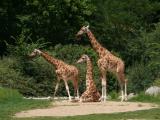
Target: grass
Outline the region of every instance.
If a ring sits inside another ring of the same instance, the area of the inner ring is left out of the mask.
[[[41,100],[29,100],[23,99],[22,95],[21,95],[15,90],[5,88],[4,90],[4,88],[0,88],[0,120],[11,120],[13,115],[17,112],[22,111],[20,110],[24,110],[36,108],[42,108],[47,107],[51,104],[50,103],[49,101]]]
[[[131,99],[130,101],[137,102],[135,101],[144,102],[155,103],[160,104],[160,96],[158,96],[154,97],[156,96],[145,95],[142,91],[138,96]]]
[[[151,119],[157,120],[155,119],[159,120],[160,118],[160,108],[155,108],[150,110],[146,110],[131,112],[120,113],[110,114],[101,114],[95,115],[97,114],[79,116],[69,117],[44,117],[26,118],[13,118],[12,116],[17,112],[24,110],[36,108],[42,108],[50,106],[50,102],[45,100],[29,100],[23,99],[21,95],[15,90],[0,88],[0,120],[83,120],[87,119],[92,120],[121,120],[134,119],[138,119],[153,120]],[[147,96],[142,93],[136,97],[131,100],[132,101],[147,102],[156,103],[160,105],[160,95],[159,97],[155,97]]]

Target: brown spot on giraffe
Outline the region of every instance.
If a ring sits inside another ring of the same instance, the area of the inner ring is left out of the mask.
[[[100,51],[103,51],[103,48],[101,46]]]
[[[92,63],[90,59],[87,55],[82,55],[81,57],[77,62],[77,63],[86,62],[87,62],[87,66],[86,81],[86,88],[85,92],[81,95],[80,100],[82,102],[98,102],[100,98],[100,94],[97,89],[93,79],[93,70]]]
[[[29,56],[29,57],[33,57],[32,58],[38,55],[41,56],[47,61],[53,65],[54,65],[56,70],[55,71],[57,78],[57,83],[55,89],[54,96],[55,98],[56,92],[57,92],[60,80],[63,80],[65,84],[66,90],[68,94],[69,98],[70,101],[71,99],[69,88],[67,81],[70,80],[74,81],[73,82],[74,88],[74,95],[78,94],[77,95],[77,98],[79,98],[78,84],[79,72],[77,68],[75,66],[71,65],[70,65],[66,63],[61,60],[55,58],[49,55],[48,53],[40,51],[41,50],[35,49]]]

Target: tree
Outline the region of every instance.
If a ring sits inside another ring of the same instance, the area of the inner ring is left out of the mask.
[[[159,17],[158,13],[160,10],[160,3],[155,1],[143,0],[123,0],[119,1],[115,0],[99,0],[98,2],[94,0],[94,4],[96,5],[97,10],[92,17],[93,17],[92,23],[94,27],[93,30],[98,38],[104,45],[107,48],[112,51],[112,50],[118,52],[126,62],[126,66],[127,65],[131,64],[132,60],[133,59],[129,59],[133,56],[130,53],[130,47],[134,41],[141,33],[141,31],[148,31],[146,32],[153,31],[151,30],[155,28],[153,23],[155,23],[159,21]],[[140,56],[135,56],[138,57]]]

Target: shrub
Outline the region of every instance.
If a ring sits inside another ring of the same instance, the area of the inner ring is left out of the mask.
[[[147,63],[147,65],[143,63],[136,63],[136,64],[129,68],[128,67],[127,73],[128,71],[128,90],[134,92],[146,91],[144,90],[146,89],[152,85],[154,80],[157,75],[152,74],[155,73],[156,73],[157,69],[154,69],[154,65],[152,68],[149,63],[148,65]]]
[[[154,79],[153,85],[156,86],[160,87],[160,79],[156,79],[155,81]]]
[[[112,90],[114,91],[110,92],[110,94],[108,94],[112,97],[110,98],[114,100],[118,99],[119,96],[116,91]]]

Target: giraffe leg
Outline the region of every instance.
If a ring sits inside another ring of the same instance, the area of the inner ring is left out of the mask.
[[[71,101],[71,98],[69,88],[68,84],[66,80],[64,80],[67,93],[68,93],[69,101]]]
[[[106,100],[106,80],[104,79],[102,79],[102,92],[103,96],[102,97],[102,101],[105,102]]]
[[[126,94],[127,96],[127,91],[126,86],[127,88],[126,83],[125,76],[123,70],[120,70],[123,68],[119,69],[117,67],[117,77],[120,85],[121,93],[121,101],[122,103],[125,99]],[[119,68],[120,68],[120,67],[119,66]]]
[[[123,85],[122,84],[120,85],[121,89],[121,102],[125,101],[124,100],[124,96]]]
[[[85,99],[85,102],[94,102],[93,98],[91,97],[89,97]]]
[[[78,89],[78,80],[74,80],[74,83],[73,84],[74,84],[74,98],[75,96],[77,97],[77,99],[79,99],[79,89]],[[77,95],[77,96],[76,95]]]
[[[127,81],[125,79],[125,98],[124,98],[126,102],[127,100]]]
[[[53,98],[55,98],[59,85],[60,79],[58,77],[58,81],[57,81],[55,89]]]
[[[107,86],[106,82],[107,84],[106,79],[106,73],[104,71],[102,74],[102,101],[105,102],[107,97],[107,90],[106,92],[107,87],[105,86]]]
[[[102,91],[100,100],[103,101],[104,97],[104,94],[103,85],[101,91]],[[102,81],[102,80],[101,79],[101,81]],[[102,83],[101,82],[101,84],[102,84]]]
[[[106,94],[108,94],[106,93],[106,88],[107,88],[106,82],[107,83],[107,80],[106,79],[107,68],[104,67],[104,64],[106,64],[106,62],[103,60],[103,58],[100,59],[97,61],[98,66],[100,70],[100,74],[101,74],[102,94],[100,99],[101,99],[101,101],[106,101],[106,97],[108,96]],[[104,62],[105,62],[105,63]],[[104,64],[103,64],[104,63]]]
[[[77,99],[79,99],[79,90],[77,88]]]
[[[81,96],[80,98],[80,102],[86,102],[87,94],[88,96],[88,91],[86,90]]]
[[[54,96],[53,97],[57,96],[56,95],[56,91],[57,92],[59,86],[59,82],[57,82],[55,89]]]

